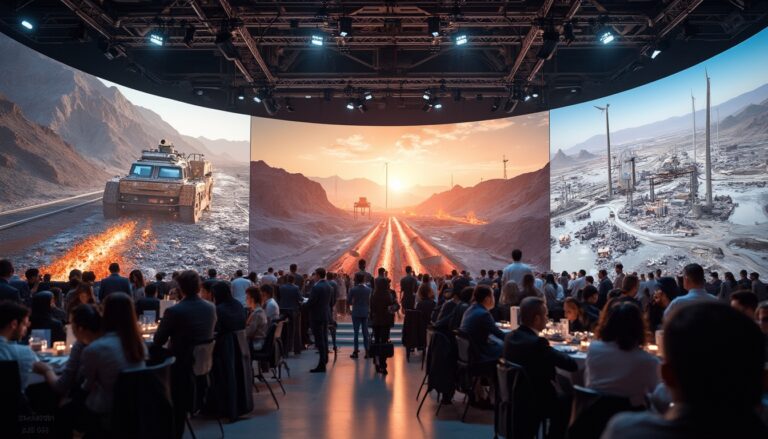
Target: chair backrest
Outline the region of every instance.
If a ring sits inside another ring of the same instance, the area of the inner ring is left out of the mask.
[[[115,385],[113,408],[113,412],[110,418],[110,437],[121,439],[164,438],[174,438],[173,407],[170,388],[171,367],[175,361],[175,357],[169,357],[161,363],[152,366],[123,370],[119,375]]]
[[[523,366],[500,358],[497,365],[498,391],[495,425],[495,431],[500,435],[506,438],[529,438],[535,435],[541,420],[541,413],[529,404],[534,394],[527,374]]]
[[[282,337],[282,333],[283,327],[285,323],[285,319],[276,319],[275,322],[276,326],[275,327],[274,339],[278,339]]]
[[[213,366],[213,353],[215,345],[215,340],[211,340],[195,345],[193,349],[193,372],[195,376],[203,376],[208,374],[211,370]]]
[[[23,395],[21,387],[21,380],[17,361],[0,361],[0,396],[0,423],[5,433],[10,433],[12,437],[21,433],[19,426],[19,421],[22,410]]]
[[[455,333],[456,337],[457,350],[458,362],[463,366],[468,366],[471,362],[471,341],[467,335],[467,334],[457,330]]]
[[[579,386],[573,386],[573,403],[569,428],[569,437],[584,439],[599,439],[609,420],[616,414],[620,412],[634,410],[628,398],[603,394],[591,389]]]
[[[272,348],[273,358],[273,366],[279,364],[282,359],[283,355],[282,348],[282,339],[281,341],[282,331],[286,321],[280,321],[276,322],[275,329],[273,336]]]

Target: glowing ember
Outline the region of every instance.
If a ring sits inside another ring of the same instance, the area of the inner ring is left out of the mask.
[[[119,249],[124,242],[135,234],[137,221],[127,221],[118,224],[97,235],[90,236],[78,244],[47,266],[41,267],[41,273],[50,273],[53,280],[67,280],[71,270],[76,269],[84,271],[93,271],[98,279],[108,276],[108,267],[110,263],[115,262],[121,264],[122,271],[127,271],[127,267]],[[151,236],[151,232],[147,229],[141,231],[142,238]]]
[[[464,217],[460,217],[454,216],[440,209],[435,216],[438,219],[444,220],[448,220],[474,225],[483,225],[489,222],[485,220],[479,219],[473,211],[468,212]]]

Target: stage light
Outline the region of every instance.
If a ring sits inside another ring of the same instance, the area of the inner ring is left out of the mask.
[[[428,88],[427,90],[425,90],[422,96],[423,99],[428,101],[429,100],[431,99],[431,92]]]
[[[433,101],[432,106],[436,109],[440,109],[442,108],[442,104],[440,100],[437,98],[436,97]]]
[[[361,113],[365,113],[367,111],[367,107],[365,104],[363,99],[357,99],[355,102],[355,106]]]
[[[367,91],[363,93],[365,94],[363,95],[365,100],[369,100],[373,99],[373,95],[371,91]]]
[[[245,94],[243,90],[241,88],[238,92],[237,99],[241,101],[244,101],[245,99]]]
[[[199,96],[203,96],[204,92],[204,90],[202,89],[195,89],[194,92],[195,95]]]
[[[149,42],[157,46],[163,46],[165,41],[165,36],[162,32],[158,31],[152,31],[149,35]]]
[[[341,17],[339,20],[339,35],[342,37],[346,37],[352,34],[352,17]]]
[[[34,25],[30,20],[26,19],[22,19],[20,23],[22,27],[29,31],[35,30],[34,29]]]
[[[463,45],[467,44],[468,40],[468,38],[466,34],[460,34],[455,37],[455,44],[461,46],[459,45]]]
[[[312,35],[311,38],[311,44],[315,46],[323,46],[324,42],[324,40],[322,36],[318,35]]]
[[[262,98],[257,95],[253,97],[253,101],[257,103],[261,103],[262,102]]]
[[[530,95],[534,98],[538,98],[539,96],[540,95],[536,92],[534,92]]]
[[[499,109],[500,105],[500,99],[501,98],[498,97],[494,98],[493,103],[491,107],[491,112],[495,112]]]
[[[651,59],[655,59],[660,53],[661,55],[661,50],[659,49],[654,49],[650,57]]]
[[[311,99],[312,96],[310,95],[305,95],[305,99]]]
[[[531,96],[530,94],[526,94],[524,98],[524,101],[527,102],[531,100]]]
[[[575,88],[571,88],[570,91],[572,93],[576,93],[579,91]]]
[[[192,47],[196,31],[195,27],[191,25],[185,29],[185,33],[183,41],[186,46],[188,47]]]
[[[616,37],[613,31],[610,26],[604,26],[598,31],[597,35],[598,39],[602,44],[606,45],[614,41]]]
[[[354,110],[355,108],[355,103],[352,99],[348,100],[346,104],[346,108],[349,110]]]
[[[428,17],[427,23],[428,25],[428,34],[435,38],[437,38],[440,34],[440,18],[436,16]]]

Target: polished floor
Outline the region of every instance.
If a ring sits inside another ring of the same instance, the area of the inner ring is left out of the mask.
[[[391,439],[493,437],[493,416],[491,411],[483,411],[470,407],[465,424],[459,421],[463,410],[463,395],[457,394],[452,405],[443,406],[438,417],[433,416],[437,407],[434,393],[427,399],[418,419],[416,415],[418,404],[416,395],[423,376],[420,354],[413,355],[407,364],[403,347],[397,347],[394,358],[389,359],[389,374],[384,378],[376,373],[372,363],[361,358],[356,360],[350,359],[351,347],[342,347],[335,361],[332,353],[327,374],[311,374],[307,372],[317,363],[317,353],[311,350],[289,358],[290,378],[283,376],[287,395],[283,395],[275,383],[273,387],[280,403],[280,409],[276,410],[274,402],[262,384],[254,395],[255,409],[250,416],[224,426],[226,439],[263,437],[268,438],[288,437],[322,439],[393,438]],[[221,435],[215,421],[208,419],[194,419],[193,423],[198,438],[217,438]],[[192,437],[186,431],[185,438]]]

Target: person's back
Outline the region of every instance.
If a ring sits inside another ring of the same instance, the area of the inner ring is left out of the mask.
[[[157,319],[161,318],[160,313],[160,300],[155,297],[143,297],[136,302],[135,306],[137,315],[143,315],[147,311],[154,311]]]
[[[0,301],[5,301],[20,302],[21,298],[20,293],[18,289],[12,286],[4,279],[0,278]]]
[[[652,392],[659,382],[659,360],[654,356],[637,347],[630,350],[623,350],[614,342],[604,342],[596,339],[590,344],[587,356],[585,372],[585,386],[605,394],[629,398],[632,405],[636,407],[645,405],[645,395]]]
[[[300,309],[301,299],[301,295],[299,287],[292,283],[279,285],[279,299],[278,303],[280,310],[293,311]]]
[[[522,257],[522,253],[518,248],[512,251],[513,262],[503,270],[502,279],[502,285],[510,281],[513,281],[521,287],[523,278],[527,274],[533,275],[533,272],[529,266],[521,262]]]
[[[306,303],[308,310],[310,321],[317,322],[328,322],[330,318],[330,307],[332,292],[332,288],[324,278],[313,284],[308,301]]]
[[[349,303],[352,307],[352,317],[363,318],[368,318],[370,311],[370,303],[372,291],[371,288],[364,284],[358,284],[351,288],[348,293],[349,299]]]
[[[436,306],[435,301],[429,298],[423,298],[417,303],[415,309],[421,313],[425,325],[431,321],[432,315]]]
[[[409,273],[400,280],[400,285],[402,297],[402,305],[404,309],[413,309],[415,306],[415,294],[418,287],[418,281],[415,276]]]
[[[237,300],[233,298],[233,299],[225,301],[216,305],[216,315],[217,323],[216,328],[218,334],[233,332],[243,330],[245,329],[246,321],[246,311],[242,304]]]
[[[101,280],[99,290],[99,299],[103,301],[108,295],[117,292],[122,292],[127,294],[131,294],[131,286],[128,278],[120,276],[119,271],[113,272],[107,277]]]
[[[706,292],[705,285],[704,272],[702,267],[697,264],[689,264],[684,268],[683,287],[689,292],[672,300],[665,310],[664,315],[665,319],[675,310],[681,307],[700,302],[715,301],[718,299]]]
[[[126,369],[142,367],[145,361],[132,362],[127,359],[119,337],[116,332],[108,332],[87,346],[82,353],[81,360],[83,374],[86,380],[84,386],[88,393],[86,400],[86,405],[91,411],[102,414],[110,412],[114,398],[113,393],[114,386],[121,371]]]
[[[370,301],[371,326],[383,326],[390,327],[394,325],[394,314],[389,311],[389,307],[394,304],[394,299],[387,288],[381,288],[379,289],[374,289]]]
[[[459,329],[468,336],[478,353],[479,357],[479,361],[496,361],[501,356],[504,333],[496,326],[492,316],[489,311],[495,306],[492,289],[486,286],[480,286],[475,288],[473,295],[475,303],[470,306],[464,314]]]
[[[242,277],[238,277],[231,281],[232,294],[234,298],[244,306],[245,306],[246,302],[246,289],[252,285],[250,280],[241,276]]]
[[[713,439],[718,438],[763,439],[768,437],[768,428],[760,419],[755,410],[760,404],[763,391],[764,367],[766,357],[763,334],[750,318],[725,304],[717,302],[699,302],[680,308],[665,321],[664,332],[662,375],[674,403],[664,416],[649,412],[637,413],[622,413],[612,418],[603,434],[602,439]]]

